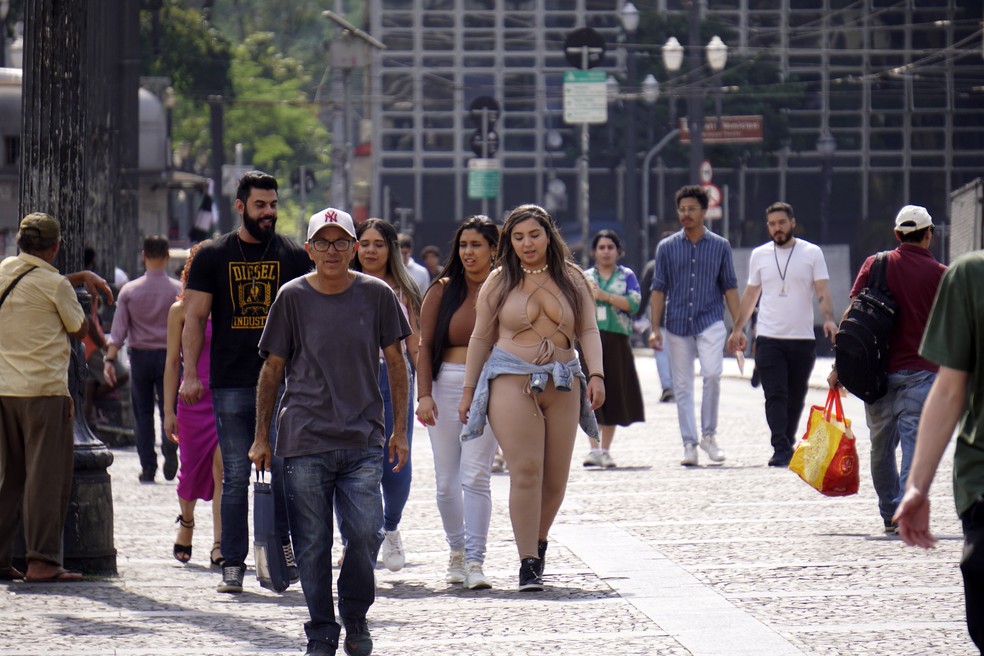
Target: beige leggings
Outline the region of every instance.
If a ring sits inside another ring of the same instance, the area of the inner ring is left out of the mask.
[[[558,392],[551,381],[543,392],[537,395],[538,405],[524,389],[530,378],[525,375],[501,375],[491,380],[488,413],[489,422],[499,442],[508,465],[510,477],[510,513],[516,543],[520,558],[537,557],[537,539],[545,540],[564,498],[579,418],[580,404],[580,381],[575,378],[570,392]]]

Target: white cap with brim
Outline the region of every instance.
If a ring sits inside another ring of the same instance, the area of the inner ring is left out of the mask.
[[[929,227],[934,225],[931,217],[926,208],[919,206],[911,205],[907,205],[900,210],[895,220],[895,231],[906,234]]]
[[[348,234],[353,239],[357,239],[354,223],[352,217],[346,212],[333,208],[327,208],[316,213],[310,217],[307,235],[308,242],[315,237],[323,228],[334,225],[340,228]]]

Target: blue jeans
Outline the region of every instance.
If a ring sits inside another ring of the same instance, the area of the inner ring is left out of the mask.
[[[866,418],[870,433],[870,466],[873,485],[878,497],[879,512],[885,521],[890,521],[901,499],[914,453],[918,425],[922,409],[936,375],[933,371],[903,370],[888,375],[888,391],[885,396],[873,403],[865,404]],[[901,443],[902,450],[901,473],[897,465],[896,451]]]
[[[410,492],[412,476],[412,459],[408,459],[406,465],[397,473],[392,472],[392,468],[395,464],[388,461],[389,442],[394,428],[394,418],[386,364],[381,360],[378,380],[378,384],[384,403],[384,429],[386,439],[383,452],[382,491],[384,503],[384,513],[383,528],[387,531],[395,531],[398,527]],[[414,372],[408,368],[409,382],[408,392],[407,435],[408,448],[412,449],[412,438],[414,422],[413,402],[414,394]]]
[[[218,388],[212,390],[214,411],[224,471],[221,504],[222,533],[221,538],[222,553],[227,565],[244,565],[248,552],[249,518],[248,495],[252,465],[247,455],[255,435],[256,413],[256,387],[238,388]],[[281,536],[282,542],[287,543],[290,535],[285,506],[283,479],[283,459],[273,456],[271,467],[271,473],[278,532]],[[275,449],[277,436],[276,413],[274,411],[270,429],[270,445]],[[283,391],[281,387],[276,406],[278,408]]]
[[[135,422],[135,440],[142,471],[153,474],[158,468],[155,447],[158,431],[154,425],[154,411],[155,401],[162,421],[160,433],[163,437],[163,379],[166,356],[166,349],[137,349],[129,348],[131,398]],[[176,451],[176,445],[166,438],[162,438],[162,453]]]
[[[654,358],[661,387],[664,391],[668,390],[672,391],[672,374],[667,351],[665,346],[661,349],[653,349]],[[665,332],[662,328],[660,331],[663,335],[665,340]]]
[[[375,598],[374,565],[381,541],[382,503],[380,488],[383,454],[380,446],[367,449],[338,450],[305,456],[287,457],[284,463],[284,481],[287,494],[287,504],[302,588],[310,616],[304,627],[308,640],[324,640],[337,647],[340,628],[333,610],[331,554],[333,538],[332,516],[334,511],[345,524],[347,542],[344,559],[338,578],[338,604],[340,618],[364,619]]]
[[[700,372],[703,382],[701,409],[701,437],[714,436],[716,432],[720,394],[720,381],[723,370],[723,353],[727,332],[723,321],[718,321],[697,335],[681,336],[665,331],[664,348],[668,353],[671,369],[672,381],[683,445],[697,445],[698,439],[695,411],[694,388],[695,379],[694,362],[696,357],[700,362]]]

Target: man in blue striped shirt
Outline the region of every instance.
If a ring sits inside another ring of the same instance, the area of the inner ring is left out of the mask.
[[[735,321],[738,317],[739,298],[731,248],[728,240],[705,229],[704,221],[708,207],[708,196],[701,186],[683,186],[676,194],[678,217],[683,229],[658,243],[655,258],[655,271],[651,288],[651,309],[652,325],[657,326],[666,309],[666,346],[672,372],[673,386],[684,449],[681,465],[698,466],[698,444],[713,463],[725,461],[725,454],[715,443],[724,349],[727,332],[723,319],[724,303]],[[694,401],[694,358],[700,359],[703,383],[700,439],[698,443]],[[651,347],[662,348],[663,339],[657,330],[650,338]]]

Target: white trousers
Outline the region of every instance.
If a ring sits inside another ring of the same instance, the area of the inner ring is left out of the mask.
[[[462,443],[459,438],[463,427],[458,418],[458,406],[462,396],[465,373],[465,364],[443,363],[437,379],[433,382],[432,393],[438,415],[435,426],[428,426],[434,461],[436,481],[436,499],[450,550],[465,552],[466,561],[484,562],[492,506],[490,486],[491,467],[497,444],[491,428],[487,425],[481,437]]]
[[[694,360],[699,360],[703,384],[701,410],[701,437],[714,436],[716,432],[720,394],[720,381],[723,370],[723,355],[727,332],[723,321],[717,321],[696,336],[679,336],[666,331],[664,341],[671,367],[673,389],[676,401],[682,440],[684,445],[697,445],[698,437],[695,410],[694,385],[695,381]]]

